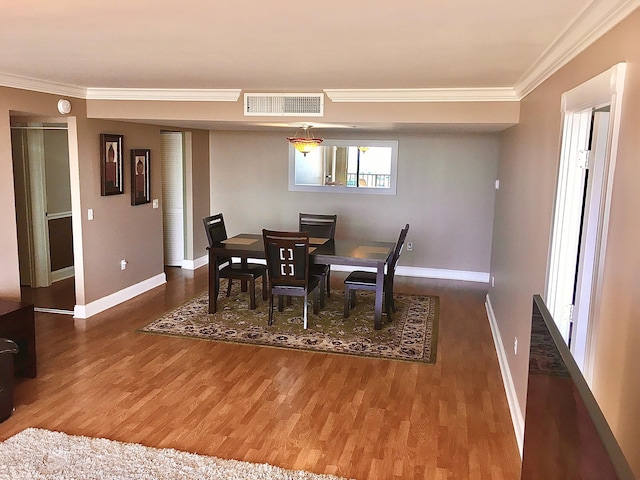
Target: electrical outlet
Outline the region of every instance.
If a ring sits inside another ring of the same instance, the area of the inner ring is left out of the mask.
[[[407,245],[407,251],[412,251],[413,249],[413,244],[412,242],[408,242]]]
[[[123,259],[122,261],[121,259],[120,266],[121,270],[125,270],[128,262],[127,261]]]
[[[94,218],[94,213],[93,209],[88,209],[87,212],[87,217],[89,221],[93,220]]]
[[[491,286],[492,288],[495,287],[495,276],[492,276],[491,279]]]
[[[497,179],[495,181],[495,190],[499,190],[500,188],[500,181],[501,180]]]
[[[514,355],[517,355],[518,351],[518,340],[516,336],[514,339]]]
[[[159,199],[153,199],[152,205],[153,207],[153,209],[157,209],[159,205],[158,200]]]

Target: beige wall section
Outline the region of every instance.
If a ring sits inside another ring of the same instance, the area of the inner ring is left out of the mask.
[[[398,139],[398,187],[396,196],[295,192],[288,191],[288,145],[283,133],[247,132],[211,132],[211,158],[212,212],[223,212],[229,235],[245,232],[260,232],[262,228],[298,230],[298,212],[338,213],[337,238],[372,238],[394,242],[405,223],[412,225],[407,240],[414,243],[414,251],[404,251],[400,264],[405,266],[477,272],[489,272],[496,174],[499,146],[498,134],[450,134],[370,136],[365,139]]]
[[[160,138],[161,127],[134,123],[87,119],[84,100],[71,99],[74,122],[70,122],[70,138],[76,138],[78,165],[72,169],[72,175],[78,178],[71,182],[79,186],[79,200],[73,207],[79,210],[80,222],[74,233],[81,231],[82,259],[78,264],[85,271],[77,272],[76,281],[82,283],[77,288],[77,304],[85,305],[163,273],[162,208],[153,209],[151,203],[137,206],[131,206],[130,150],[136,148],[151,148],[151,197],[161,199]],[[10,130],[10,111],[21,116],[58,117],[56,104],[60,96],[0,87],[0,220],[4,228],[0,229],[0,249],[3,253],[0,271],[0,297],[20,299],[20,289]],[[124,194],[102,197],[100,193],[100,133],[124,134]],[[194,185],[193,215],[200,219],[209,208],[208,165],[208,131],[193,131]],[[202,255],[206,250],[196,221],[194,228],[194,250]],[[128,261],[127,270],[119,270],[122,258]],[[88,208],[94,209],[94,220],[87,219]]]
[[[151,203],[135,206],[131,205],[131,180],[130,149],[147,148],[151,150],[151,194],[155,199],[161,191],[160,162],[160,128],[156,126],[84,119],[78,122],[79,166],[83,241],[85,293],[85,305],[164,272],[163,260],[162,223],[161,208],[153,209]],[[100,196],[100,133],[123,134],[124,195]],[[94,220],[87,220],[87,209],[94,209]],[[122,271],[119,264],[122,259],[128,262],[126,270]]]
[[[183,147],[185,151],[185,186],[184,190],[185,202],[185,221],[186,225],[185,248],[185,260],[192,261],[206,257],[208,244],[203,227],[202,219],[209,215],[210,198],[209,175],[209,132],[202,130],[193,130],[187,131],[183,129],[163,128],[162,130],[168,132],[183,132]]]
[[[260,117],[243,115],[243,94],[237,102],[128,101],[124,100],[87,100],[87,112],[90,118],[136,119],[160,121],[167,118],[189,121],[221,121],[273,123],[347,124],[354,123],[388,125],[393,123],[408,124],[459,125],[493,125],[497,127],[516,124],[519,118],[519,103],[510,101],[494,102],[423,102],[411,103],[407,102],[389,103],[334,103],[325,96],[325,111],[323,117]]]
[[[0,297],[8,299],[20,300],[20,284],[16,216],[13,176],[13,172],[10,125],[8,108],[5,104],[5,97],[2,93],[3,88],[0,92],[0,112],[1,116],[0,124],[0,224],[4,226],[0,231],[0,250],[2,254],[2,259],[0,271]]]
[[[615,169],[601,302],[599,340],[595,347],[594,393],[636,475],[640,477],[640,379],[640,363],[637,359],[637,349],[640,342],[640,268],[640,223],[637,218],[640,207],[640,164],[639,160],[640,90],[640,10],[629,17],[539,87],[522,102],[520,124],[504,133],[499,173],[501,187],[496,199],[496,217],[493,240],[492,273],[496,279],[496,287],[490,290],[490,297],[508,357],[520,405],[524,412],[532,298],[533,293],[544,293],[548,251],[560,147],[561,121],[561,94],[588,80],[619,62],[627,61],[627,68],[617,164]],[[514,358],[511,347],[515,335],[520,341],[519,355]]]
[[[188,260],[196,260],[206,255],[208,243],[204,230],[202,219],[210,214],[210,206],[209,161],[209,132],[200,130],[195,130],[191,132],[192,144],[192,161],[193,181],[191,187],[193,218],[193,256]]]

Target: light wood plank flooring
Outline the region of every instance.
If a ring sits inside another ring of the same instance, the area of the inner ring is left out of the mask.
[[[193,272],[168,269],[168,283],[84,322],[75,322],[70,316],[36,313],[39,376],[35,379],[16,379],[15,414],[0,425],[0,441],[30,426],[159,447],[169,447],[197,453],[361,479],[519,479],[520,460],[484,304],[486,285],[472,283],[396,277],[396,291],[440,295],[440,331],[436,366],[139,334],[134,330],[206,289],[207,266]],[[336,271],[332,276],[336,293],[344,276]]]

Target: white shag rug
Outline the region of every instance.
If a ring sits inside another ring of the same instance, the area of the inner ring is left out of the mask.
[[[101,438],[68,435],[64,433],[34,428],[29,428],[0,443],[0,480],[25,480],[170,480],[221,480],[337,480],[341,478],[331,475],[321,475],[303,471],[287,470],[267,464],[257,464],[194,454],[171,449],[156,449],[137,444],[119,442]]]

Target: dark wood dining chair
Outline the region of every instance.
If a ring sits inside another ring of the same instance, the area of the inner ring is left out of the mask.
[[[318,303],[319,277],[310,275],[309,268],[309,234],[305,232],[284,232],[263,229],[264,250],[267,262],[269,298],[269,325],[273,324],[274,295],[279,295],[278,310],[282,312],[283,306],[282,297],[298,296],[304,297],[303,314],[304,329],[308,326],[307,313],[308,294],[314,291],[313,300],[313,308],[314,314],[318,314]]]
[[[401,231],[384,276],[384,291],[383,289],[385,311],[388,321],[392,321],[392,312],[396,311],[393,295],[393,285],[395,272],[406,238],[409,228],[409,224],[407,224]],[[356,290],[376,290],[376,272],[360,271],[357,270],[350,273],[344,281],[345,288],[344,307],[344,316],[346,319],[349,315],[349,310],[355,306],[356,298]]]
[[[319,214],[299,213],[299,232],[308,232],[310,238],[326,238],[332,240],[335,238],[335,234],[337,222],[337,215]],[[318,264],[311,264],[310,271],[312,275],[321,277],[320,290],[320,306],[324,308],[324,296],[326,290],[326,296],[330,298],[330,265]]]
[[[218,257],[216,266],[208,266],[212,268],[218,267],[219,271],[218,279],[223,278],[228,279],[228,283],[226,295],[229,298],[231,291],[232,283],[233,279],[245,282],[249,285],[250,309],[254,311],[256,307],[255,290],[255,280],[262,277],[262,296],[263,300],[267,300],[267,282],[266,273],[267,267],[263,264],[249,262],[243,263],[233,262],[232,257]],[[203,219],[205,230],[210,247],[227,239],[227,234],[222,212],[216,215],[208,216]]]

